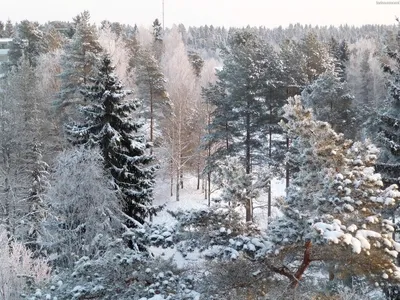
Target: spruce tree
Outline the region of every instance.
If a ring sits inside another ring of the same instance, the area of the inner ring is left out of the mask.
[[[339,67],[338,74],[341,79],[342,82],[347,80],[347,75],[346,71],[348,63],[350,59],[350,52],[347,41],[343,40],[339,45],[338,52],[338,56],[337,56],[339,63]]]
[[[35,249],[38,236],[38,230],[42,212],[39,202],[43,189],[38,186],[45,187],[45,183],[41,177],[41,183],[37,183],[38,177],[32,174],[39,170],[38,163],[46,165],[35,148],[47,133],[48,125],[44,120],[45,102],[38,88],[38,78],[35,69],[30,66],[29,61],[25,59],[7,75],[7,79],[2,82],[0,103],[1,119],[0,142],[1,154],[3,158],[0,164],[2,171],[1,178],[4,183],[4,194],[0,200],[1,205],[5,208],[1,215],[9,228],[10,235],[24,241],[28,241],[30,246]],[[38,197],[33,199],[34,194]]]
[[[5,25],[4,36],[6,38],[12,38],[14,34],[14,27],[11,21],[11,20],[8,19]]]
[[[5,30],[5,25],[1,20],[0,23],[0,38],[4,38],[5,37],[5,33],[4,28]]]
[[[329,53],[333,61],[334,67],[334,69],[340,79],[341,83],[342,82],[346,81],[346,70],[347,64],[349,60],[349,51],[347,43],[344,39],[340,44],[336,39],[332,37],[329,43]]]
[[[138,132],[142,124],[132,118],[132,114],[137,108],[139,103],[132,99],[124,100],[128,92],[122,90],[121,84],[113,73],[113,69],[110,58],[106,55],[102,59],[98,74],[93,85],[82,93],[89,105],[80,107],[86,121],[82,124],[73,124],[66,126],[71,141],[76,144],[85,144],[89,146],[99,145],[102,153],[105,169],[111,174],[115,188],[120,192],[123,202],[125,213],[137,222],[143,223],[146,217],[155,215],[156,210],[151,206],[153,199],[153,190],[155,166],[151,164],[154,158],[145,151],[148,146],[143,135]],[[133,221],[130,225],[135,225]]]
[[[48,179],[49,175],[48,171],[49,167],[47,163],[43,160],[41,150],[42,147],[40,143],[35,143],[32,148],[32,153],[33,164],[31,174],[32,183],[27,200],[29,206],[28,225],[29,226],[27,240],[27,246],[33,251],[38,250],[38,243],[41,236],[41,222],[44,220],[46,211],[44,195],[50,185]]]
[[[372,103],[373,105],[373,80],[371,72],[370,63],[369,65],[370,55],[370,51],[367,49],[362,52],[362,59],[360,64],[361,78],[361,91],[360,95],[362,103],[365,105],[366,109],[370,111],[373,110]]]

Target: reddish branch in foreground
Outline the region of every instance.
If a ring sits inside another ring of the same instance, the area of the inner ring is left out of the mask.
[[[301,264],[295,273],[294,273],[286,267],[285,266],[279,267],[274,266],[270,264],[268,266],[271,270],[286,277],[291,281],[290,286],[290,287],[294,289],[298,287],[300,281],[304,273],[308,267],[311,261],[312,261],[310,257],[311,253],[312,242],[308,240],[305,244],[305,247],[303,259]]]

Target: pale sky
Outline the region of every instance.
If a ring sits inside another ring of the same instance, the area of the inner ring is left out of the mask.
[[[264,0],[165,0],[165,26],[169,27],[173,24],[182,23],[186,26],[212,25],[217,26],[257,26],[276,27],[280,25],[284,27],[291,23],[296,23],[318,25],[332,25],[347,24],[351,25],[374,24],[395,24],[395,17],[400,15],[400,0]],[[121,23],[150,26],[155,18],[162,20],[162,0],[25,0],[3,0],[0,6],[0,20],[5,21],[9,19],[14,22],[26,19],[43,23],[52,20],[58,20],[71,21],[73,17],[85,10],[90,11],[93,22],[99,24],[101,20],[117,21]],[[384,1],[391,1],[397,4],[376,4]]]

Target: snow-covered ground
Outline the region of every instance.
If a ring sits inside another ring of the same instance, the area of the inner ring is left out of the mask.
[[[171,228],[176,224],[176,220],[167,211],[176,211],[180,209],[185,210],[195,210],[207,207],[208,202],[202,189],[197,190],[197,178],[187,173],[184,178],[184,188],[180,190],[180,200],[176,202],[175,185],[173,191],[174,196],[171,196],[171,192],[170,179],[168,174],[159,173],[157,177],[156,189],[154,192],[154,204],[159,205],[165,205],[165,207],[158,215],[154,217],[153,222],[157,224],[164,224],[166,228]],[[163,249],[163,248],[152,247],[151,249],[154,255],[166,258],[172,258],[178,267],[184,267],[189,265],[198,264],[202,262],[201,254],[197,251],[192,252],[188,252],[186,257],[183,257],[181,253],[174,248]],[[262,228],[266,229],[268,224],[267,209],[267,194],[262,194],[260,198],[254,203],[254,222]],[[279,212],[274,205],[276,198],[285,195],[285,181],[276,179],[272,181],[272,217],[276,216]],[[211,199],[218,197],[219,191],[214,189],[211,195]],[[242,208],[243,218],[245,213],[244,208]],[[214,205],[213,200],[210,205]]]
[[[197,177],[190,175],[186,175],[183,180],[184,184],[184,188],[180,190],[180,201],[176,201],[175,187],[175,183],[174,181],[173,196],[171,196],[171,190],[170,177],[166,174],[158,174],[155,186],[156,188],[154,192],[154,205],[165,205],[165,208],[154,218],[153,222],[160,224],[164,223],[167,225],[173,224],[176,220],[167,212],[168,210],[175,211],[181,209],[185,210],[200,209],[207,206],[207,199],[205,199],[204,192],[197,190]]]
[[[185,175],[183,180],[184,184],[184,188],[180,190],[180,200],[176,202],[175,185],[173,189],[173,196],[171,196],[171,192],[170,179],[168,175],[159,173],[157,179],[156,188],[154,192],[154,204],[159,205],[165,205],[165,208],[154,218],[153,222],[160,224],[166,224],[166,226],[170,226],[174,224],[175,220],[168,212],[168,210],[175,211],[180,209],[185,210],[199,209],[207,207],[208,202],[202,189],[197,190],[197,179],[195,176],[188,174]],[[263,193],[254,203],[254,222],[262,228],[266,228],[268,223],[267,210],[267,194]],[[280,197],[285,195],[285,180],[274,179],[272,182],[272,217],[276,216],[279,212],[277,208],[274,206],[276,198]],[[219,191],[213,188],[211,195],[211,205],[213,205],[212,199],[219,195]]]

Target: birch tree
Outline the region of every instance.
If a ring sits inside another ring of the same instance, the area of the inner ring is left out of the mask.
[[[162,60],[162,69],[166,77],[167,81],[165,86],[171,102],[171,113],[166,119],[163,126],[165,140],[168,150],[171,168],[171,179],[175,173],[176,181],[176,198],[179,202],[179,189],[183,186],[183,182],[182,178],[184,169],[194,153],[193,149],[192,136],[196,115],[196,98],[199,94],[199,89],[196,83],[196,77],[192,70],[192,66],[189,61],[185,47],[177,27],[174,27],[164,40],[165,51]]]

